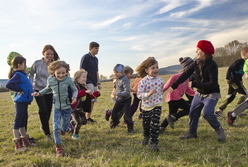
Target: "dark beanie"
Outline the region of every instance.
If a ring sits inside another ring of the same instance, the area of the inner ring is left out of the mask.
[[[183,57],[185,58],[182,57],[178,59],[180,60],[179,61],[183,69],[187,69],[194,61],[192,58],[188,57]]]
[[[200,40],[197,45],[197,47],[207,54],[209,55],[213,55],[215,51],[213,46],[211,42],[206,40]]]

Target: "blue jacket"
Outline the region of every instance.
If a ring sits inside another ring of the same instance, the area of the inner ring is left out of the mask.
[[[10,80],[7,82],[6,87],[7,88],[11,90],[16,92],[14,96],[14,102],[31,102],[33,100],[33,96],[30,95],[34,92],[33,91],[32,84],[31,83],[24,72],[21,70],[17,70],[15,71],[14,71],[12,76]],[[18,95],[18,92],[23,92],[22,94]]]

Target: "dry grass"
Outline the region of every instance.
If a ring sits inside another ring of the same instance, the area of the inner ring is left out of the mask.
[[[1,121],[0,125],[0,166],[105,166],[198,166],[248,166],[248,161],[247,152],[248,134],[247,117],[242,118],[238,117],[234,127],[228,127],[226,118],[219,119],[227,134],[227,140],[223,142],[218,142],[214,130],[210,128],[206,121],[201,117],[199,124],[197,139],[183,140],[178,139],[179,136],[184,134],[188,129],[188,121],[187,117],[180,119],[175,125],[175,129],[167,128],[166,132],[160,136],[160,143],[159,141],[160,152],[153,152],[148,146],[144,147],[141,145],[142,137],[142,131],[141,120],[137,120],[138,112],[134,115],[135,129],[135,134],[128,134],[125,125],[121,124],[116,129],[109,129],[109,123],[104,120],[104,110],[113,106],[109,96],[112,89],[112,82],[103,83],[103,89],[98,103],[96,103],[93,117],[98,122],[94,124],[88,124],[82,127],[80,131],[81,140],[73,140],[69,133],[62,137],[65,152],[67,156],[60,158],[55,157],[55,150],[53,142],[47,142],[40,128],[40,124],[35,100],[29,108],[29,114],[28,133],[36,139],[38,146],[25,153],[18,153],[14,151],[12,129],[14,114],[14,106],[8,93],[0,93],[0,101],[1,105],[0,112]],[[219,72],[221,89],[223,98],[226,94],[227,90],[227,86],[224,81],[226,68],[220,68]],[[164,102],[161,120],[164,119],[168,112],[168,105]],[[235,101],[229,105],[225,112],[226,113],[235,106]],[[170,77],[166,75],[162,77],[165,81]],[[247,86],[247,80],[244,85]]]

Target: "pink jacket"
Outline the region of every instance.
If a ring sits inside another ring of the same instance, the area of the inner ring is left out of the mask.
[[[189,95],[193,96],[195,95],[195,91],[190,87],[188,85],[189,79],[187,79],[187,80],[180,84],[172,93],[168,92],[165,97],[165,101],[168,102],[174,100],[180,100],[185,93],[189,94]],[[163,92],[165,92],[177,79],[182,73],[183,72],[176,74],[171,76],[167,82],[165,84],[163,88]]]

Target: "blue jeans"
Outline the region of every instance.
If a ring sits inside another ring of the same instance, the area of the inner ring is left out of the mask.
[[[192,134],[196,134],[197,132],[197,130],[199,118],[201,114],[201,110],[203,109],[203,116],[207,121],[213,129],[218,129],[220,126],[220,124],[214,113],[214,110],[216,105],[218,101],[218,99],[214,98],[208,98],[200,97],[199,95],[195,95],[191,104],[189,116],[190,120],[189,126],[190,124],[189,133]]]
[[[60,136],[60,129],[65,132],[69,131],[68,130],[69,123],[70,121],[70,117],[72,109],[63,110],[59,110],[55,108],[54,110],[53,117],[53,131],[54,135],[55,143],[56,144],[62,143]],[[62,124],[60,127],[60,123],[62,119]]]

